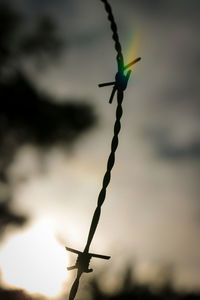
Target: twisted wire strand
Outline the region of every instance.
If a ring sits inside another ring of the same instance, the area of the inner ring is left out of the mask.
[[[94,213],[89,232],[87,242],[85,247],[84,252],[88,252],[91,243],[98,224],[101,213],[101,207],[105,201],[106,195],[106,190],[110,182],[111,176],[111,172],[115,162],[115,153],[117,149],[118,145],[118,136],[121,128],[121,124],[120,120],[122,116],[123,112],[122,108],[123,94],[123,90],[117,90],[117,101],[116,116],[116,120],[114,126],[114,135],[111,144],[111,151],[107,163],[107,168],[103,179],[102,188],[100,192],[98,197],[97,206]],[[117,52],[117,61],[123,61],[122,48],[119,39],[117,28],[112,11],[111,7],[107,0],[99,0],[104,3],[104,6],[106,11],[108,15],[108,20],[110,21],[110,25],[112,32],[112,37],[115,43],[115,48]]]
[[[101,0],[99,1],[103,2],[105,9],[108,15],[108,20],[110,21],[110,25],[113,35],[112,33],[112,38],[115,43],[115,48],[117,52],[117,60],[119,60],[123,61],[122,48],[119,39],[117,27],[112,11],[112,9],[110,5],[107,0]]]
[[[123,91],[117,91],[117,101],[116,116],[116,120],[114,126],[114,135],[112,139],[111,146],[111,150],[107,163],[107,169],[104,176],[103,180],[102,189],[101,189],[98,197],[97,206],[94,213],[89,233],[87,243],[85,247],[84,252],[88,252],[92,240],[98,224],[101,212],[101,207],[103,204],[105,200],[106,196],[106,190],[110,182],[111,176],[111,172],[115,162],[115,153],[117,149],[118,145],[118,137],[121,127],[121,122],[120,122],[123,112],[122,106],[123,96]]]
[[[111,144],[111,151],[107,163],[107,168],[103,178],[102,187],[99,193],[97,202],[97,206],[94,212],[90,228],[86,245],[83,253],[88,254],[91,243],[93,238],[100,218],[101,212],[101,208],[105,200],[107,188],[110,182],[111,176],[111,172],[113,168],[115,161],[115,155],[118,145],[119,141],[118,137],[121,129],[121,119],[123,112],[122,105],[124,93],[123,90],[125,90],[127,83],[125,85],[122,89],[119,83],[114,88],[117,92],[117,99],[116,118],[114,126],[114,133]],[[116,57],[118,66],[118,76],[119,74],[120,68],[125,66],[124,65],[122,51],[117,30],[117,26],[115,22],[111,7],[107,1],[108,0],[100,0],[104,3],[105,9],[108,15],[108,20],[110,21],[110,25],[112,32],[112,38],[115,44],[115,50],[118,52]],[[77,272],[77,276],[72,286],[69,296],[69,300],[74,300],[78,289],[79,284],[79,280],[83,271],[78,268]],[[126,81],[128,80],[129,74]]]

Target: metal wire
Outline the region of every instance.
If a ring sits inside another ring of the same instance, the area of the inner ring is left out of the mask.
[[[122,52],[121,45],[119,39],[117,28],[112,11],[111,7],[107,0],[99,0],[103,3],[108,16],[108,18],[112,32],[112,39],[114,40],[115,48],[117,55],[116,57],[117,61],[118,70],[116,74],[114,82],[105,83],[98,85],[101,87],[109,85],[113,85],[113,88],[109,103],[110,101],[111,104],[116,91],[117,93],[117,99],[116,118],[114,126],[114,133],[111,144],[111,151],[107,163],[107,168],[102,183],[102,187],[98,196],[97,206],[94,212],[90,228],[86,245],[83,252],[78,251],[67,247],[66,249],[75,253],[79,255],[76,264],[72,267],[67,268],[72,269],[77,268],[77,276],[72,286],[69,296],[69,300],[73,300],[75,298],[78,288],[79,284],[79,280],[83,272],[90,272],[93,270],[88,268],[90,259],[93,255],[93,257],[105,258],[105,256],[98,255],[89,253],[89,249],[97,227],[100,218],[101,212],[101,208],[105,200],[107,188],[110,182],[111,178],[111,172],[115,162],[115,153],[117,149],[119,141],[118,137],[121,129],[121,118],[123,113],[122,104],[124,95],[124,91],[127,86],[131,71],[127,71],[127,75],[123,72],[129,67],[141,59],[139,57],[127,65],[125,67]],[[111,257],[106,257],[107,260]]]
[[[112,139],[111,146],[111,152],[108,159],[107,165],[107,169],[105,174],[103,180],[102,188],[99,194],[98,199],[97,206],[95,211],[93,217],[89,233],[87,243],[84,250],[88,252],[89,250],[90,245],[95,232],[98,224],[101,212],[101,207],[103,204],[106,197],[106,190],[110,182],[111,176],[111,171],[114,165],[115,161],[115,153],[117,149],[118,145],[118,136],[121,128],[121,124],[120,120],[122,116],[123,112],[122,107],[123,95],[123,91],[118,91],[117,94],[117,103],[118,103],[116,111],[116,120],[114,126],[114,135]]]
[[[112,37],[115,43],[115,48],[117,52],[117,60],[123,60],[122,50],[121,45],[119,39],[118,33],[117,26],[115,22],[114,17],[112,11],[112,9],[107,0],[99,0],[104,3],[105,9],[108,15],[108,19],[110,22],[110,26],[113,34]]]
[[[114,135],[112,139],[111,146],[111,152],[108,159],[107,165],[107,169],[103,179],[102,189],[100,191],[98,198],[97,206],[94,213],[89,233],[87,242],[84,251],[88,251],[99,221],[100,216],[101,212],[101,207],[103,204],[106,197],[106,190],[110,182],[111,176],[111,172],[115,162],[115,153],[117,149],[118,145],[118,136],[121,128],[121,124],[120,120],[122,116],[123,112],[122,108],[123,96],[124,95],[123,91],[123,87],[122,90],[114,81],[115,85],[112,92],[113,96],[116,89],[117,93],[117,99],[116,120],[114,126]],[[105,9],[108,15],[108,19],[110,22],[110,26],[113,34],[112,37],[115,43],[115,48],[117,52],[118,73],[116,75],[121,71],[123,72],[124,64],[121,68],[121,64],[123,64],[123,58],[121,45],[119,39],[117,28],[112,11],[111,7],[107,0],[100,0],[104,3]],[[120,68],[119,66],[120,63]]]

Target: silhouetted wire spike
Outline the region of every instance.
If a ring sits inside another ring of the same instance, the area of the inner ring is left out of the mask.
[[[141,57],[139,57],[135,59],[131,62],[125,66],[124,65],[124,70],[125,70],[134,64],[141,60]]]
[[[77,266],[70,266],[72,267],[67,267],[67,269],[68,271],[72,270],[77,269]]]
[[[114,86],[112,90],[111,95],[109,101],[110,105],[112,103],[116,90],[117,90],[116,86]]]
[[[72,286],[69,296],[69,300],[74,300],[79,286],[79,282],[81,275],[81,273],[77,272],[77,276]]]
[[[113,82],[103,83],[97,85],[100,87],[108,86],[115,85],[115,81]]]
[[[129,70],[126,75],[126,79],[129,80],[130,76],[132,71],[130,70]]]

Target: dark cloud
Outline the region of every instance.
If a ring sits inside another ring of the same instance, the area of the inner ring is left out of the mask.
[[[167,102],[170,104],[185,103],[188,107],[193,108],[197,113],[197,109],[200,113],[199,97],[200,95],[199,91],[200,79],[199,73],[200,61],[200,42],[196,39],[197,33],[197,28],[192,26],[193,27],[186,27],[186,31],[185,36],[181,30],[179,36],[174,43],[173,48],[173,55],[171,59],[173,63],[173,70],[171,65],[170,76],[168,81],[160,90],[160,94],[158,97],[158,102]]]
[[[149,130],[147,135],[151,142],[154,148],[156,153],[163,159],[178,160],[200,160],[200,139],[196,138],[192,140],[185,142],[184,144],[180,142],[176,141],[172,141],[172,139],[170,136],[170,131],[166,130],[158,129],[160,130]]]
[[[145,0],[141,0],[131,1],[132,0],[128,1],[136,8],[144,10],[147,12],[152,12],[154,13],[161,10],[165,6],[165,2],[167,1],[161,0],[149,0],[151,1]]]
[[[168,143],[166,141],[162,144],[161,144],[157,147],[157,151],[162,158],[178,160],[189,160],[187,159],[194,160],[199,160],[200,158],[200,141],[195,141],[188,145],[184,146],[181,147],[180,145],[178,146]]]
[[[190,18],[189,14],[193,13],[193,14],[197,16],[197,10],[199,9],[200,5],[200,4],[198,0],[193,0],[189,1],[185,0],[167,0],[169,1],[161,0],[139,0],[133,1],[129,0],[128,2],[134,7],[148,14],[158,15],[158,13],[164,14],[167,15],[175,13],[178,15],[186,15]]]

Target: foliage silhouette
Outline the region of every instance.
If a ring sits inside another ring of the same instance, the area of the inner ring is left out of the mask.
[[[169,279],[163,280],[163,284],[156,288],[153,285],[145,283],[141,283],[136,280],[132,274],[133,270],[129,267],[125,270],[125,274],[122,280],[121,289],[117,292],[107,293],[106,294],[97,277],[92,279],[90,283],[91,295],[91,299],[94,300],[145,300],[149,299],[156,300],[195,300],[200,299],[200,292],[190,292],[178,290],[173,287],[173,282]]]
[[[34,65],[37,61],[46,62],[60,54],[64,44],[57,34],[53,21],[48,17],[41,18],[35,22],[35,26],[28,26],[28,21],[24,15],[4,2],[0,6],[0,96],[1,100],[0,107],[0,238],[2,238],[7,226],[11,224],[16,225],[23,225],[26,220],[26,217],[14,211],[12,207],[12,195],[7,171],[19,147],[27,143],[45,150],[54,145],[64,145],[71,147],[82,133],[86,131],[95,124],[96,118],[92,107],[81,100],[73,102],[73,99],[67,99],[61,104],[54,102],[49,96],[40,94],[35,86],[31,81],[24,66],[27,60]],[[6,187],[7,193],[2,193],[2,186]]]
[[[171,283],[170,285],[168,280],[162,282],[164,284],[157,288],[153,287],[153,285],[141,283],[136,280],[132,270],[129,266],[125,271],[123,276],[119,280],[119,285],[122,287],[115,292],[108,293],[104,291],[104,287],[100,283],[100,278],[93,276],[89,284],[89,299],[92,300],[152,300],[200,300],[200,292],[183,291],[175,289]],[[6,290],[0,289],[0,300],[19,300],[42,300],[47,299],[39,295],[35,296],[31,296],[20,290]],[[83,296],[80,291],[79,298],[81,300],[88,300],[88,296]],[[103,276],[103,274],[100,275]]]
[[[24,292],[20,290],[9,290],[0,288],[0,299],[3,300],[29,300],[33,299],[32,297],[28,295]]]

